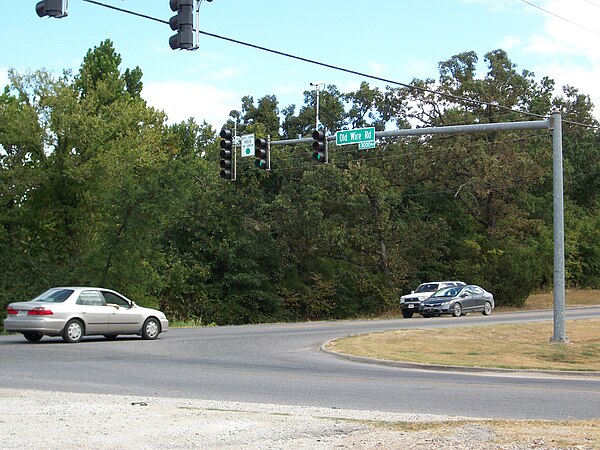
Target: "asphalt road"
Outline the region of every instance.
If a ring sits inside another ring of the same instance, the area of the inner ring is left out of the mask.
[[[334,408],[495,418],[531,419],[584,419],[600,417],[600,377],[535,376],[428,371],[353,362],[321,352],[319,348],[324,341],[343,336],[390,329],[458,326],[529,321],[552,321],[552,311],[495,314],[486,317],[476,314],[458,318],[443,318],[328,322],[172,329],[155,341],[145,341],[137,337],[123,337],[111,342],[100,337],[86,338],[78,344],[66,344],[59,338],[44,337],[40,343],[29,343],[20,335],[0,335],[0,387],[91,393],[102,393],[195,398],[200,399],[315,406]],[[567,318],[600,317],[600,307],[567,310]]]

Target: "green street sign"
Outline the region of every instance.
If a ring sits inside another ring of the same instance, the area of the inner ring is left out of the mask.
[[[375,127],[368,127],[359,129],[339,131],[336,132],[336,145],[347,145],[365,142],[375,142]]]

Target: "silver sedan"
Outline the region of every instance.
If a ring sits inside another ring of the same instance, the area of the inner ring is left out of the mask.
[[[9,332],[21,332],[28,341],[37,342],[44,336],[61,336],[67,342],[72,343],[80,341],[85,335],[102,335],[111,340],[121,334],[138,334],[144,339],[156,339],[160,333],[168,331],[168,320],[162,311],[139,306],[118,292],[108,289],[92,287],[57,287],[49,290],[30,301],[10,303],[7,308],[7,316],[4,322],[4,329]]]
[[[479,286],[473,285],[465,285],[467,286],[450,287],[439,290],[422,303],[419,309],[419,313],[424,317],[438,316],[442,314],[450,314],[456,317],[472,312],[480,312],[485,315],[490,315],[495,306],[494,299],[492,294]]]

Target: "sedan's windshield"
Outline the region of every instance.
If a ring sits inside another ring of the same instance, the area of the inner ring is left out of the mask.
[[[415,293],[428,292],[433,292],[437,290],[438,288],[438,284],[436,283],[426,283],[428,284],[423,284],[419,285],[417,289],[416,288]]]
[[[47,302],[60,303],[65,301],[74,291],[70,289],[50,289],[34,299],[33,301],[40,302]]]
[[[433,294],[430,298],[439,298],[456,297],[459,293],[461,291],[462,287],[451,287],[447,288],[444,288],[439,290]]]

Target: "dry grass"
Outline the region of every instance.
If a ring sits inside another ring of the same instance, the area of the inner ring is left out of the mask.
[[[405,422],[380,424],[380,426],[407,433],[415,433],[429,438],[432,448],[448,447],[449,442],[444,442],[435,437],[446,436],[452,441],[465,435],[477,435],[483,443],[487,442],[486,448],[504,448],[508,445],[512,448],[567,448],[590,449],[600,448],[600,420],[572,421],[523,421],[501,420],[477,420],[473,421],[439,422]]]
[[[549,339],[553,334],[553,323],[513,324],[444,329],[412,330],[399,330],[347,337],[330,343],[329,348],[342,353],[388,360],[430,364],[548,370],[600,371],[600,319],[566,321],[566,333],[570,340],[568,344],[549,343]]]
[[[600,305],[600,290],[567,289],[565,297],[567,307],[592,306]],[[498,308],[498,311],[530,310],[551,309],[553,308],[553,292],[548,292],[546,293],[537,293],[529,296],[523,308],[505,307]]]

